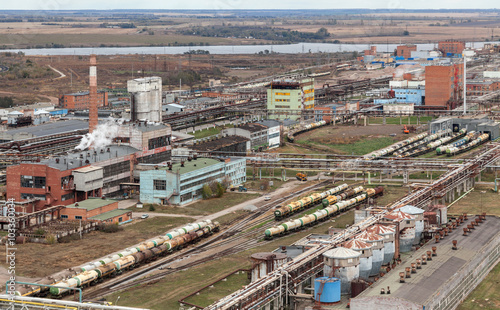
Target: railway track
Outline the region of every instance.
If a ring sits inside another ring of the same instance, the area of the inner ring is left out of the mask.
[[[260,207],[251,214],[231,226],[223,232],[203,242],[183,251],[168,256],[152,262],[133,271],[129,271],[122,276],[104,282],[88,289],[84,291],[86,301],[99,298],[114,292],[120,291],[141,284],[155,282],[168,275],[184,269],[196,266],[215,259],[250,249],[256,246],[258,242],[253,236],[263,229],[270,228],[274,223],[274,217],[273,213],[267,214],[274,206],[303,193],[328,185],[331,181],[328,180],[309,186],[285,196],[277,199]],[[195,256],[200,256],[191,261],[176,267],[169,267],[169,265]],[[260,225],[259,229],[251,229]],[[216,248],[222,248],[219,251],[215,251]],[[230,246],[233,242],[237,245]]]

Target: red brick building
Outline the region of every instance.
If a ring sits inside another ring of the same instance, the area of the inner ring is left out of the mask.
[[[118,201],[95,198],[90,198],[90,199],[69,205],[60,212],[61,219],[91,221],[97,221],[109,223],[119,223],[127,221],[132,218],[132,211],[124,209],[118,209]]]
[[[426,66],[425,69],[426,82],[425,95],[425,107],[433,109],[451,109],[455,108],[458,102],[462,100],[463,84],[463,64],[447,66]]]
[[[88,91],[82,92],[62,95],[60,99],[60,104],[65,108],[72,110],[82,110],[89,109],[90,96]],[[108,106],[108,92],[104,91],[98,91],[97,96],[97,105],[100,107],[104,106]]]
[[[485,95],[493,91],[496,91],[500,89],[500,82],[496,81],[472,81],[468,80],[466,85],[467,91],[467,95],[470,96],[480,96]]]
[[[406,59],[411,58],[411,51],[415,51],[417,50],[417,46],[415,45],[399,45],[401,46],[397,46],[396,52],[396,56],[400,57],[404,57]]]
[[[447,56],[447,54],[462,54],[462,53],[465,48],[465,42],[461,41],[449,40],[445,40],[447,41],[439,41],[438,44],[438,50],[440,50],[443,54],[443,56]]]

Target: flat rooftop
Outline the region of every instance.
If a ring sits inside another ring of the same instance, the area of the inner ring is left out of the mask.
[[[102,207],[116,202],[116,200],[112,200],[97,198],[90,198],[86,200],[85,200],[66,206],[66,208],[72,208],[85,209],[88,211]]]
[[[55,122],[51,123],[48,123],[36,126],[31,126],[13,129],[5,131],[2,133],[12,135],[20,133],[29,133],[34,136],[39,137],[57,134],[79,130],[88,129],[89,125],[87,121],[72,119],[74,120],[60,121]]]
[[[368,288],[355,298],[353,300],[360,298],[367,302],[369,297],[374,299],[381,297],[394,299],[399,298],[421,305],[427,306],[443,288],[447,286],[447,281],[453,276],[470,261],[477,256],[484,255],[482,248],[500,234],[500,218],[491,216],[487,216],[486,220],[477,227],[467,236],[463,236],[463,229],[475,217],[471,217],[438,243],[432,240],[417,251],[412,253],[408,256],[403,256],[403,263],[398,266]],[[427,265],[423,265],[422,269],[418,269],[416,274],[411,274],[411,278],[406,278],[404,283],[399,283],[399,273],[405,271],[405,267],[410,267],[410,264],[415,261],[428,251],[432,251],[433,246],[437,247],[437,256],[432,257],[432,261],[428,261]],[[380,295],[381,288],[387,289],[388,285],[391,291],[391,295]],[[452,250],[452,240],[458,240],[458,250]]]
[[[176,163],[172,165],[172,170],[170,171],[168,169],[168,167],[162,167],[162,170],[167,170],[167,171],[174,173],[184,174],[190,172],[208,167],[217,164],[221,163],[221,161],[209,158],[198,158],[195,160],[189,161],[185,161],[184,164],[184,168],[183,166],[182,168],[180,163]]]

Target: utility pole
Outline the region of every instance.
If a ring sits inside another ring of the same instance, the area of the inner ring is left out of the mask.
[[[466,56],[464,52],[463,56],[464,60],[463,81],[463,105],[464,109],[463,114],[466,115]]]

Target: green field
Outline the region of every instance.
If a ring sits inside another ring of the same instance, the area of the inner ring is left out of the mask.
[[[456,310],[477,310],[475,309],[493,310],[500,309],[500,292],[499,288],[500,278],[500,264],[497,264],[481,283]]]
[[[352,143],[340,144],[326,144],[313,141],[309,140],[296,140],[296,144],[301,144],[306,146],[319,147],[326,147],[330,148],[333,153],[343,154],[350,155],[364,155],[376,150],[384,148],[398,141],[391,137],[380,137],[378,138],[363,138],[359,140]]]

